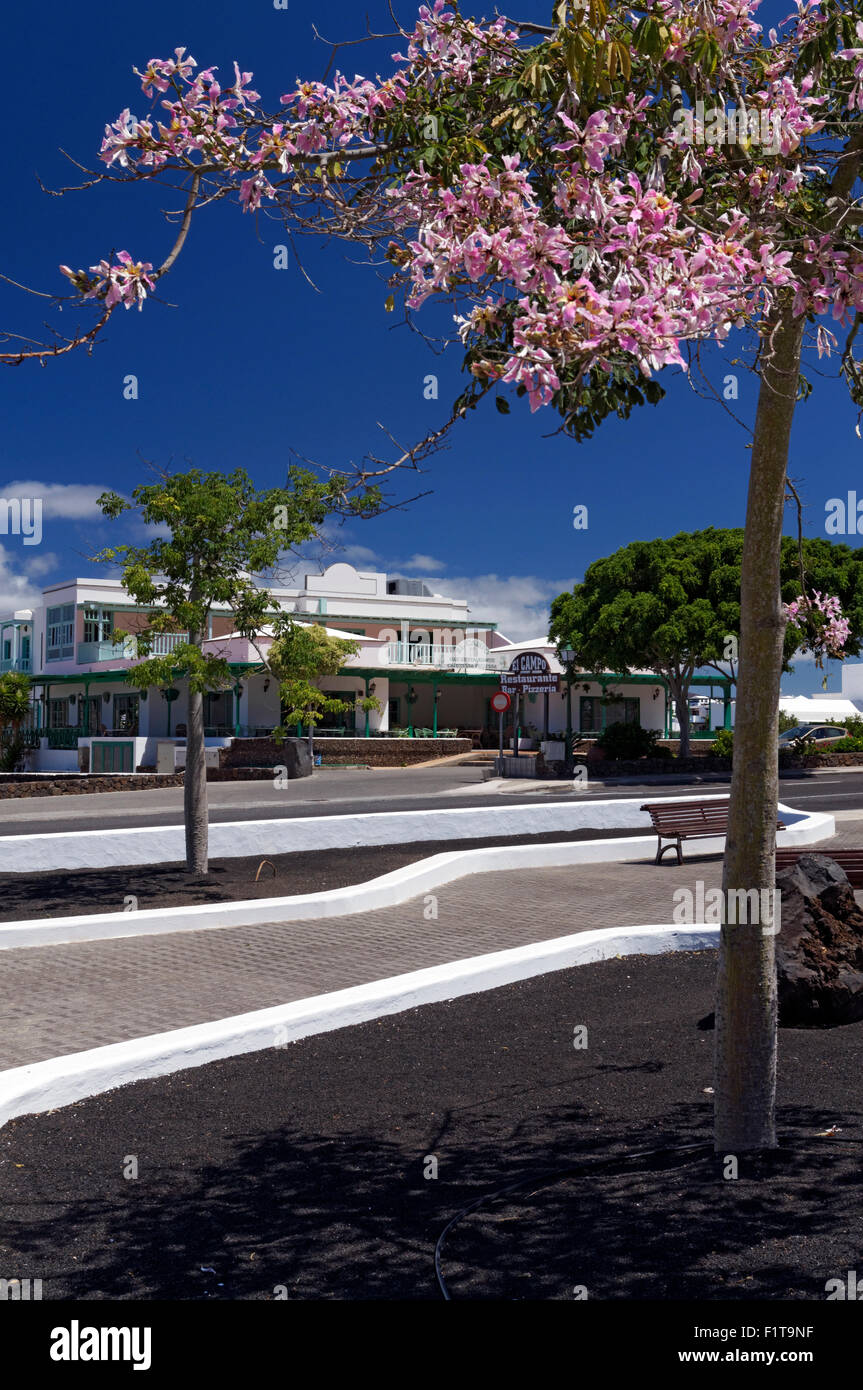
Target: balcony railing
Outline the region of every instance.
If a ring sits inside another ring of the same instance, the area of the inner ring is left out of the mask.
[[[77,749],[79,738],[85,736],[85,730],[79,726],[72,727],[48,729],[46,733],[48,742],[48,748],[54,750]]]
[[[127,660],[132,659],[136,656],[137,646],[133,638],[127,638],[121,643],[114,644],[110,639],[106,640],[79,643],[77,649],[77,664],[86,665],[113,660]]]
[[[0,674],[4,674],[10,672],[16,672],[28,674],[32,672],[32,660],[28,657],[19,657],[15,659],[0,660]]]
[[[95,663],[113,660],[138,660],[138,641],[133,637],[128,637],[121,643],[115,643],[109,639],[99,641],[78,643],[77,660],[78,665],[90,665]],[[188,633],[153,633],[149,656],[168,656],[182,644],[188,641]]]
[[[385,663],[391,666],[414,666],[445,670],[488,671],[496,672],[505,669],[508,663],[505,657],[497,654],[480,643],[467,643],[463,645],[447,645],[416,643],[390,643],[386,648]]]
[[[181,633],[158,633],[152,634],[152,643],[150,651],[151,656],[169,655],[181,645],[188,642],[189,635],[186,631]]]
[[[2,742],[7,745],[17,740],[25,749],[36,749],[40,747],[41,731],[35,729],[28,726],[19,729],[14,733],[10,725],[2,731]]]

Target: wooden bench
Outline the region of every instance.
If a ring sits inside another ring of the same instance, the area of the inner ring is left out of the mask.
[[[863,888],[863,849],[839,849],[821,848],[817,844],[809,846],[776,849],[776,872],[793,866],[802,855],[812,854],[823,855],[837,863],[844,870],[852,887]]]
[[[665,801],[644,804],[640,809],[649,813],[658,838],[657,852],[654,863],[659,865],[666,850],[676,848],[678,865],[682,863],[682,841],[686,839],[708,838],[727,835],[729,804],[727,800],[702,802],[690,801]],[[785,829],[785,824],[778,820],[776,829]],[[673,842],[663,846],[663,839]]]

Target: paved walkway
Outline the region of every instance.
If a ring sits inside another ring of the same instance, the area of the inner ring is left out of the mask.
[[[98,1046],[264,1008],[441,963],[601,927],[673,921],[675,890],[721,885],[721,858],[697,855],[691,846],[683,866],[637,862],[474,875],[436,890],[437,918],[426,919],[434,904],[423,895],[398,907],[327,920],[198,931],[70,945],[23,948],[0,953],[0,1070]],[[860,843],[862,833],[852,823],[823,846]]]

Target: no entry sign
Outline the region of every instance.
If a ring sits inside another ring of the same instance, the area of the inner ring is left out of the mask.
[[[510,708],[511,702],[510,696],[503,692],[496,692],[491,698],[491,706],[494,711],[498,713],[504,713]]]

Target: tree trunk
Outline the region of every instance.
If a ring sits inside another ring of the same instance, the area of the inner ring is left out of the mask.
[[[737,903],[729,905],[728,890],[775,888],[775,835],[778,795],[778,706],[785,626],[780,606],[780,555],[788,449],[797,393],[804,319],[794,317],[786,299],[765,343],[750,473],[741,578],[741,622],[733,764],[723,882],[725,910],[721,931],[716,1010],[715,1143],[717,1152],[730,1153],[775,1147],[777,1017],[774,936],[761,925],[737,921]]]
[[[679,755],[681,759],[690,757],[690,713],[688,699],[689,685],[678,680],[673,677],[669,677],[669,685],[671,690],[675,712],[679,726]]]
[[[190,689],[188,695],[186,758],[184,782],[184,814],[187,870],[201,876],[208,874],[208,805],[205,748],[203,694]],[[200,646],[203,634],[189,631],[189,644]]]

